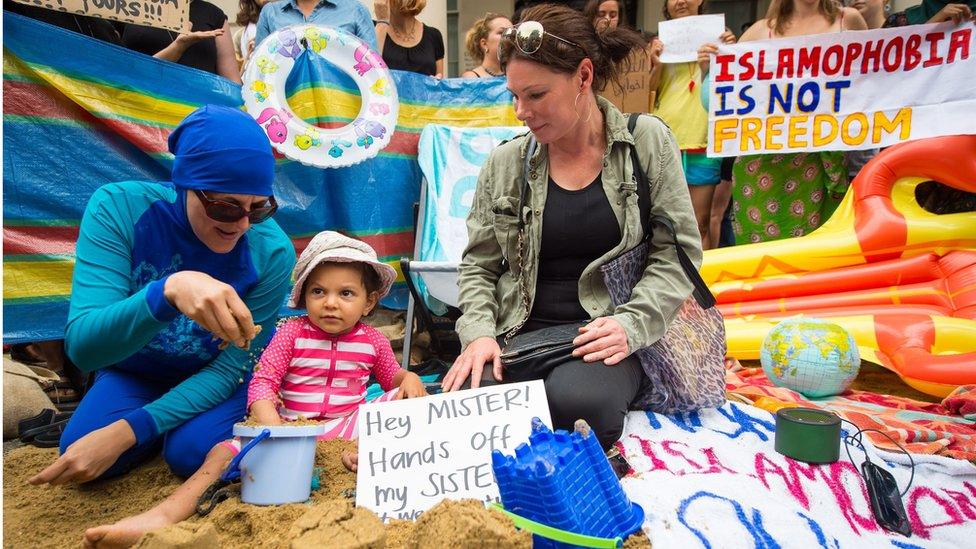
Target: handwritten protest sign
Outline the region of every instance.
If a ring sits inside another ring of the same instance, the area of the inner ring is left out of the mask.
[[[834,33],[733,45],[721,45],[712,62],[709,107],[708,156],[731,156],[760,153],[868,149],[888,146],[904,141],[938,136],[976,133],[976,29],[971,21],[957,26],[947,23],[858,32]]]
[[[71,13],[177,31],[181,31],[188,12],[189,0],[14,0],[18,2],[27,5]]]
[[[629,69],[620,75],[619,82],[608,83],[606,88],[601,92],[602,96],[610,101],[623,113],[644,113],[653,111],[656,91],[650,89],[650,76],[651,68],[649,51],[643,50],[637,50],[629,57]]]
[[[499,492],[492,473],[490,454],[494,448],[511,455],[514,448],[529,439],[531,418],[538,417],[548,425],[552,425],[542,380],[434,395],[420,399],[409,399],[364,405],[360,411],[358,427],[360,436],[356,504],[374,511],[383,519],[414,519],[443,499],[473,498],[488,502],[499,501]]]
[[[660,58],[663,63],[676,63],[692,61],[696,61],[698,57],[697,51],[702,44],[709,43],[719,44],[718,38],[725,30],[725,23],[724,14],[714,14],[685,17],[660,22],[658,26],[659,38],[665,46]]]

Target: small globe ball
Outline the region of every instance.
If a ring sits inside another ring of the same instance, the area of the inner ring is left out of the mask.
[[[809,398],[818,398],[840,394],[846,390],[859,373],[860,356],[853,336],[840,325],[817,318],[791,318],[782,321],[772,328],[763,341],[760,353],[762,367],[768,378],[776,385],[796,391]]]

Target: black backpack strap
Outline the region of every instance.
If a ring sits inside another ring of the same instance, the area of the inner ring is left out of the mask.
[[[646,172],[642,168],[640,163],[635,144],[630,144],[630,155],[632,163],[632,168],[637,189],[638,205],[645,239],[650,238],[651,233],[650,220],[650,207],[649,184],[647,180]],[[628,115],[628,130],[633,137],[639,117],[639,113],[632,113]]]
[[[661,214],[650,214],[650,190],[646,174],[640,164],[635,144],[630,144],[630,152],[634,175],[637,185],[638,203],[645,239],[650,239],[652,235],[651,225],[657,225],[663,227],[670,236],[676,251],[679,262],[686,275],[693,285],[693,295],[700,306],[705,309],[712,307],[716,302],[713,295],[683,248],[679,245],[673,220],[668,216]],[[639,117],[639,113],[630,113],[628,121],[628,131],[633,135]]]

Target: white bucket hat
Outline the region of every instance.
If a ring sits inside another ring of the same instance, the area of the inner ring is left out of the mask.
[[[375,252],[368,244],[333,231],[324,231],[317,234],[303,251],[298,260],[293,272],[295,280],[288,303],[289,307],[297,309],[304,307],[303,288],[308,275],[322,262],[360,262],[368,264],[377,274],[381,282],[380,297],[386,296],[397,277],[396,269],[387,264],[379,261]]]

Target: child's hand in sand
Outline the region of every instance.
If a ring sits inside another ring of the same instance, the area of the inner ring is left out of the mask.
[[[356,451],[344,450],[341,456],[341,460],[346,469],[352,472],[358,472],[358,452]]]
[[[410,372],[405,372],[399,386],[399,391],[395,398],[397,400],[405,398],[415,398],[427,396],[427,392],[420,377],[416,373]]]
[[[281,418],[276,408],[275,403],[269,400],[257,400],[252,403],[249,411],[251,419],[262,425],[270,426],[283,424]]]

